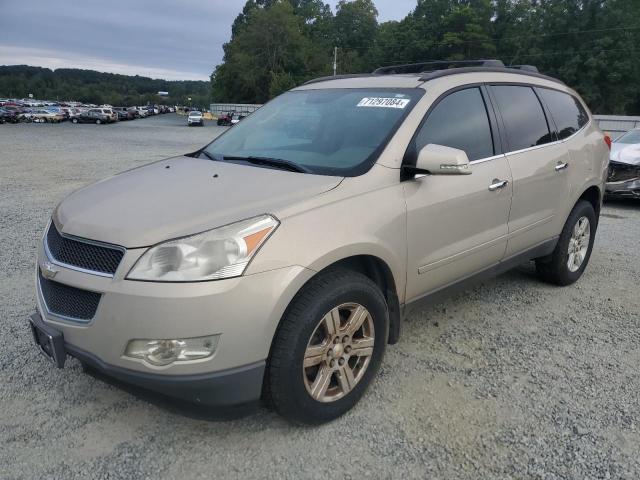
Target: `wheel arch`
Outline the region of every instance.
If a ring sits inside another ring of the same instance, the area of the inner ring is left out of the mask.
[[[353,255],[339,260],[325,267],[323,271],[330,268],[343,268],[357,272],[364,275],[371,280],[379,287],[383,294],[387,303],[389,314],[389,331],[388,344],[395,344],[399,340],[401,329],[401,310],[396,283],[391,269],[387,263],[379,257],[367,254]]]
[[[602,201],[602,192],[600,188],[596,185],[592,185],[585,189],[576,202],[576,203],[582,200],[586,200],[593,206],[596,216],[596,223],[599,219]]]
[[[315,272],[294,294],[289,304],[291,304],[298,294],[308,283],[312,281],[320,274],[328,270],[338,268],[350,270],[364,275],[376,284],[384,295],[389,311],[389,333],[388,344],[397,343],[401,329],[401,306],[397,283],[389,263],[379,256],[371,254],[359,254],[355,253],[339,257],[331,255],[315,262],[310,268]],[[282,317],[286,316],[288,305]]]

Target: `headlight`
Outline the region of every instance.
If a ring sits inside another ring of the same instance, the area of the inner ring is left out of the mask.
[[[185,282],[210,280],[234,277],[242,275],[254,254],[280,223],[271,215],[263,215],[191,236],[168,241],[152,247],[142,255],[128,274],[127,279],[172,282]]]

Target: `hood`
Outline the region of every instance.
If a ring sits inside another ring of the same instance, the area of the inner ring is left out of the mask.
[[[632,165],[640,165],[640,144],[633,144],[613,143],[610,154],[610,160],[615,162],[624,163]]]
[[[62,201],[54,211],[54,222],[63,233],[132,248],[152,245],[166,240],[196,233],[265,213],[276,214],[280,208],[330,190],[340,183],[342,177],[315,175],[186,157],[176,157],[125,172],[79,190]]]

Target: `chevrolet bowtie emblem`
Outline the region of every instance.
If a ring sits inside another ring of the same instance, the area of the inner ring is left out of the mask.
[[[55,267],[51,262],[44,262],[44,263],[41,268],[42,275],[47,279],[51,279],[55,277],[58,272],[58,271]]]

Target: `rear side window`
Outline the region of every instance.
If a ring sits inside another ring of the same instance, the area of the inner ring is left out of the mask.
[[[499,85],[491,87],[502,117],[507,136],[510,151],[514,151],[529,148],[551,142],[552,138],[542,106],[532,88],[524,86]]]
[[[431,112],[417,134],[415,142],[416,153],[428,144],[436,144],[459,149],[466,152],[470,161],[493,156],[494,152],[491,129],[485,104],[479,88],[470,88],[452,93],[439,102]]]
[[[538,91],[551,114],[555,123],[558,133],[559,139],[564,139],[569,137],[582,128],[588,121],[588,115],[577,99],[566,93],[550,89],[540,88]]]

